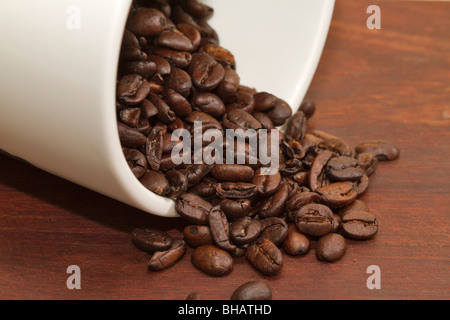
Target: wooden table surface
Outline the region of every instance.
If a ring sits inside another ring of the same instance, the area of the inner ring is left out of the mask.
[[[339,262],[332,264],[317,262],[313,250],[304,257],[286,258],[282,272],[274,278],[264,277],[250,267],[245,258],[236,259],[233,272],[227,276],[218,278],[208,276],[195,269],[190,262],[191,248],[179,263],[170,269],[156,273],[146,271],[149,255],[138,250],[131,243],[129,234],[134,227],[157,227],[177,236],[183,224],[180,220],[157,218],[44,172],[19,161],[0,155],[0,299],[183,299],[192,292],[199,291],[205,299],[228,299],[235,288],[248,280],[263,279],[272,287],[274,299],[450,299],[450,252],[449,248],[450,176],[450,2],[376,1],[381,8],[382,30],[369,30],[366,25],[368,1],[338,0],[323,56],[307,96],[318,104],[318,112],[311,122],[311,127],[329,131],[354,144],[367,139],[381,138],[393,140],[401,149],[401,158],[397,161],[380,164],[363,199],[379,219],[380,229],[375,239],[367,242],[350,242],[346,256]],[[66,287],[67,267],[75,264],[81,268],[81,290],[70,290]],[[378,265],[381,271],[381,290],[369,290],[366,285],[367,267]]]

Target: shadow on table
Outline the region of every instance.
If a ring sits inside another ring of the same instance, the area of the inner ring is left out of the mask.
[[[183,229],[183,221],[179,219],[157,217],[85,188],[41,170],[20,159],[13,158],[4,153],[0,153],[0,198],[4,191],[2,186],[16,190],[21,193],[25,194],[23,200],[13,200],[17,201],[26,201],[28,207],[42,208],[39,202],[49,203],[55,212],[65,211],[96,222],[119,231],[129,233],[135,228],[155,228],[163,230]],[[35,209],[38,214],[41,209]]]

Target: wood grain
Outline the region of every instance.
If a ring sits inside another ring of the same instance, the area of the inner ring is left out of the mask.
[[[236,259],[233,273],[221,278],[210,277],[195,269],[190,262],[191,248],[179,263],[170,269],[156,273],[145,270],[150,256],[137,250],[131,243],[129,235],[134,227],[157,227],[179,237],[183,224],[180,220],[157,218],[0,154],[0,299],[185,299],[188,294],[198,290],[207,299],[229,299],[234,289],[248,280],[263,279],[272,287],[274,299],[450,299],[449,203],[450,181],[450,2],[377,1],[382,13],[382,30],[367,30],[366,25],[368,1],[337,0],[335,11],[329,35],[318,70],[306,97],[317,102],[318,112],[309,125],[313,128],[326,130],[354,144],[367,139],[380,138],[394,140],[402,150],[401,158],[397,161],[381,164],[371,179],[371,185],[363,199],[379,218],[380,231],[376,238],[367,242],[350,242],[346,256],[336,264],[318,263],[312,250],[306,257],[286,258],[282,272],[274,278],[264,277],[250,267],[244,258]],[[81,269],[81,290],[68,290],[66,268],[77,264]],[[366,268],[377,264],[381,269],[381,290],[368,290]]]

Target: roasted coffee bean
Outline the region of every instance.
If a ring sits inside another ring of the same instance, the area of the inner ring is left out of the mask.
[[[369,185],[369,177],[365,174],[364,174],[361,179],[360,181],[354,183],[354,185],[357,191],[357,197],[359,197],[364,194],[367,190]]]
[[[326,172],[325,174],[326,165],[330,159],[334,156],[331,151],[325,150],[318,155],[315,159],[310,170],[309,185],[312,191],[316,191],[316,190],[324,185],[324,181],[326,178]]]
[[[187,192],[188,184],[188,180],[186,176],[179,171],[174,170],[166,173],[166,178],[169,183],[170,187],[170,191],[167,195],[167,197],[175,199]]]
[[[192,87],[193,86],[192,81],[188,73],[187,74],[184,70],[174,67],[176,68],[172,68],[172,70],[169,76],[165,79],[166,88],[175,90],[176,92],[180,93],[183,97],[187,98],[190,95]]]
[[[194,27],[190,25],[183,23],[181,23],[177,25],[178,30],[182,32],[190,41],[192,45],[192,51],[196,51],[199,47],[201,43],[201,35],[199,31]]]
[[[156,71],[156,65],[154,62],[150,61],[132,61],[130,62],[122,63],[120,69],[121,74],[138,74],[146,78],[150,78]]]
[[[314,114],[316,110],[316,106],[314,102],[312,101],[306,101],[302,103],[299,108],[299,111],[302,111],[305,115],[307,119],[310,119]]]
[[[272,276],[276,274],[281,270],[283,263],[283,257],[281,251],[277,248],[275,244],[268,239],[263,238],[257,240],[250,245],[247,249],[246,257],[252,266],[257,270],[263,274],[268,276]]]
[[[255,241],[259,236],[261,232],[261,223],[257,220],[253,219],[249,217],[243,217],[236,220],[231,224],[230,229],[230,236],[232,241],[237,245],[244,245],[249,244]]]
[[[150,91],[150,86],[147,80],[142,76],[138,74],[130,74],[122,77],[119,82],[117,90],[117,94],[119,101],[127,105],[136,105],[142,102],[146,97]]]
[[[203,298],[201,294],[197,292],[196,292],[189,294],[186,299],[187,300],[203,300]]]
[[[256,187],[258,194],[264,197],[267,197],[273,195],[278,189],[280,185],[281,180],[281,176],[279,172],[276,172],[276,173],[272,175],[267,175],[262,173],[265,173],[261,170],[263,169],[258,169],[255,173],[253,180],[253,183]]]
[[[223,117],[222,121],[225,128],[230,129],[238,130],[239,129],[246,130],[250,129],[257,130],[262,128],[261,123],[254,118],[250,113],[243,111],[239,109],[234,109],[227,112]]]
[[[139,121],[141,116],[141,112],[140,108],[128,108],[120,111],[119,116],[120,120],[124,123],[130,127],[135,128],[139,127]]]
[[[331,210],[326,206],[319,204],[312,203],[304,206],[297,211],[295,215],[295,222],[298,230],[303,233],[312,236],[322,236],[329,233],[333,230],[333,214]]]
[[[321,199],[321,197],[318,193],[312,192],[307,192],[300,192],[296,193],[290,197],[286,204],[287,216],[293,218],[294,218],[295,212],[305,205],[315,202],[316,203],[320,203]],[[289,220],[293,221],[292,219]]]
[[[251,281],[244,284],[237,288],[233,293],[230,300],[272,300],[272,292],[268,284],[264,282],[259,280],[254,280],[256,281]]]
[[[319,240],[316,250],[316,256],[318,260],[330,262],[335,262],[341,259],[345,255],[346,249],[346,242],[344,238],[340,235],[336,233],[330,233]]]
[[[278,99],[274,107],[271,111],[267,112],[267,114],[271,119],[273,122],[275,126],[280,126],[284,124],[287,119],[291,117],[292,113],[292,109],[291,108],[284,100]]]
[[[299,141],[301,141],[305,135],[306,131],[307,122],[307,118],[303,112],[304,111],[297,111],[290,119],[286,128],[285,133],[285,137],[288,141],[293,139]]]
[[[135,11],[131,13],[128,19],[127,25],[127,29],[134,33],[135,35],[140,36],[155,36],[166,30],[166,18],[162,12],[156,9],[150,8],[140,8]]]
[[[172,7],[171,18],[176,24],[185,23],[194,27],[201,33],[202,37],[205,37],[210,35],[210,30],[209,30],[203,26],[196,22],[204,21],[202,20],[196,20],[189,14],[183,10],[180,6],[176,5]]]
[[[212,245],[213,243],[209,226],[201,225],[192,225],[186,226],[183,230],[183,234],[185,242],[191,247],[194,248],[205,245]]]
[[[202,129],[203,133],[208,130],[212,129],[216,129],[222,131],[223,133],[223,129],[222,126],[218,120],[211,116],[206,113],[199,111],[193,111],[190,115],[185,118],[186,123],[190,124],[193,128],[195,122],[201,122],[202,126]]]
[[[281,165],[279,169],[280,174],[284,177],[291,177],[305,169],[304,168],[302,161],[296,158],[293,158],[286,161],[282,164]]]
[[[155,40],[156,44],[162,47],[166,47],[170,49],[182,51],[186,51],[190,52],[194,50],[194,47],[192,43],[189,38],[188,38],[181,32],[176,29],[172,30],[168,30],[161,33],[157,36]]]
[[[356,200],[350,204],[340,209],[337,213],[340,217],[341,217],[348,212],[353,211],[362,211],[369,212],[369,210],[366,204],[362,201],[357,199],[358,200]]]
[[[211,91],[218,87],[223,80],[225,76],[225,71],[222,65],[219,64],[212,56],[205,52],[201,52],[193,54],[192,59],[188,69],[188,73],[189,73],[195,86],[200,90],[205,91]]]
[[[275,106],[278,100],[278,98],[272,94],[265,92],[259,92],[254,95],[255,106],[254,110],[258,112],[267,112],[273,109]]]
[[[352,182],[347,181],[345,182],[339,182],[333,183],[319,188],[315,191],[322,196],[322,202],[328,206],[332,208],[341,208],[353,202],[356,198],[358,194],[357,190]]]
[[[185,193],[176,200],[175,207],[176,212],[183,218],[188,221],[195,224],[204,225],[208,225],[208,217],[212,207],[210,203],[196,195],[188,193]]]
[[[233,258],[238,258],[245,257],[246,253],[246,248],[244,247],[236,247],[235,250],[234,250],[231,252],[230,253]]]
[[[211,173],[214,178],[221,182],[247,182],[252,180],[254,175],[254,171],[251,167],[243,165],[229,164],[217,164],[212,167]]]
[[[167,154],[163,154],[162,159],[161,157],[160,170],[162,172],[167,172],[171,170],[178,170],[183,169],[187,166],[186,165],[182,163],[180,164],[176,164],[173,162],[172,155],[171,153]],[[186,175],[186,174],[182,172],[182,173]]]
[[[288,226],[286,222],[282,219],[277,217],[272,217],[261,220],[261,231],[260,238],[264,238],[268,239],[272,242],[278,247],[286,238],[288,233]]]
[[[361,154],[357,154],[356,158],[361,169],[363,169],[368,176],[369,176],[374,173],[377,167],[378,163],[378,161],[376,157],[371,153],[359,153]]]
[[[144,176],[138,181],[140,181],[142,185],[151,191],[159,195],[164,196],[168,195],[170,191],[170,187],[168,182],[164,175],[164,174],[152,170],[148,170]]]
[[[350,239],[357,240],[367,240],[375,236],[378,231],[378,222],[375,215],[365,211],[349,211],[341,216],[342,220],[341,229],[344,236]]]
[[[131,170],[136,178],[139,179],[145,174],[148,168],[147,163],[147,161],[145,155],[141,153],[141,152],[135,149],[126,148],[122,148],[126,160]]]
[[[225,106],[221,99],[216,95],[211,93],[205,92],[199,92],[194,95],[192,100],[192,104],[195,110],[201,111],[206,113],[216,118],[221,118],[226,111]]]
[[[200,196],[200,197],[207,198],[214,196],[215,192],[215,186],[218,182],[214,178],[208,177],[204,177],[197,185],[193,186],[190,190],[194,193]]]
[[[148,57],[146,53],[142,51],[140,47],[138,46],[127,46],[121,48],[120,57],[119,59],[122,65],[124,63],[133,62],[144,61],[148,59]]]
[[[257,188],[254,184],[238,182],[239,183],[229,182],[225,182],[223,183],[219,183],[216,187],[216,193],[220,196],[227,198],[234,199],[244,199],[249,198],[253,196],[257,193]]]
[[[337,181],[359,181],[365,173],[363,169],[356,167],[359,165],[357,160],[353,158],[347,157],[337,157],[329,160],[327,164],[327,176],[331,178],[332,180]]]
[[[309,252],[310,248],[310,241],[307,236],[297,231],[295,225],[289,225],[288,230],[288,234],[285,240],[282,245],[282,247],[285,253],[292,256],[304,255]]]
[[[185,12],[189,14],[193,17],[199,19],[203,19],[209,17],[213,12],[213,8],[210,7],[205,4],[200,2],[196,0],[182,0],[176,2]]]
[[[123,37],[121,46],[123,47],[134,46],[138,47],[140,46],[139,41],[135,34],[130,31],[127,29],[125,29]]]
[[[318,146],[319,149],[328,150],[338,155],[343,156],[352,157],[354,153],[354,151],[352,147],[342,140],[338,138],[329,138],[331,139],[326,139],[321,142]]]
[[[118,126],[119,136],[121,144],[126,147],[134,148],[138,148],[142,146],[146,143],[146,137],[142,134],[135,130],[119,122],[117,124]]]
[[[155,63],[156,67],[156,73],[162,76],[165,76],[171,74],[171,68],[172,70],[170,63],[165,59],[164,58],[157,55],[148,55],[148,61]]]
[[[149,164],[152,170],[157,171],[160,169],[160,165],[163,152],[164,136],[166,133],[166,127],[162,126],[156,126],[152,128],[152,129],[147,139],[146,144],[146,157]]]
[[[174,121],[173,122],[168,124],[167,127],[171,132],[173,132],[179,129],[186,129],[185,125],[182,119],[177,117],[176,117]]]
[[[196,165],[196,164],[193,165],[189,165],[184,169],[179,170],[187,177],[189,185],[189,187],[196,185],[211,171],[211,166],[200,164]]]
[[[280,216],[284,212],[289,195],[289,188],[286,183],[282,183],[281,185],[274,195],[263,200],[262,201],[259,208],[258,215],[261,219],[272,217],[276,217]]]
[[[172,244],[172,238],[165,232],[159,230],[153,229],[134,229],[131,234],[132,240],[135,246],[141,250],[149,253],[153,253],[157,251],[165,251],[171,248]]]
[[[215,94],[221,98],[225,104],[234,103],[237,99],[237,94],[240,84],[240,78],[236,71],[230,68],[225,68],[225,76],[222,82],[215,90]]]
[[[378,160],[383,161],[389,161],[398,159],[400,154],[399,150],[392,142],[385,140],[372,140],[361,143],[355,148],[356,154],[366,153],[370,153],[374,155]]]
[[[239,110],[244,111],[251,114],[254,110],[255,105],[254,98],[254,93],[248,88],[244,86],[240,85],[236,94],[236,100],[226,106],[227,111],[229,112],[236,109]]]
[[[182,143],[182,141],[180,140],[175,140],[173,141],[172,137],[173,137],[171,133],[167,132],[166,132],[163,137],[163,154],[170,154],[177,144]]]
[[[158,110],[158,117],[162,122],[166,123],[170,123],[174,121],[175,121],[176,117],[175,113],[170,108],[166,102],[157,95],[154,93],[150,93],[149,95],[149,99],[155,106]]]
[[[253,112],[252,115],[256,120],[260,122],[263,129],[272,130],[270,129],[275,129],[275,127],[271,119],[265,114],[261,112]]]
[[[152,48],[151,49],[151,53],[160,56],[168,61],[172,66],[183,69],[188,67],[191,63],[192,59],[192,55],[189,52],[185,51],[180,51],[172,50],[165,48],[158,47],[154,47]]]
[[[223,276],[230,273],[233,269],[233,258],[228,252],[221,249],[213,245],[207,245],[196,248],[192,254],[191,259],[192,264],[201,271],[209,275],[214,276]]]
[[[236,247],[230,241],[228,220],[224,212],[220,209],[220,205],[215,207],[213,207],[209,213],[209,224],[211,232],[211,235],[215,244],[220,248],[229,252],[233,251]]]
[[[300,172],[292,176],[292,180],[293,180],[300,186],[307,186],[309,182],[309,171],[303,171],[305,172]]]
[[[189,115],[192,111],[192,107],[185,97],[184,97],[179,93],[172,89],[168,89],[165,94],[166,102],[178,117],[185,117]]]
[[[236,66],[234,55],[230,52],[222,47],[218,45],[210,44],[212,43],[208,43],[203,46],[203,50],[207,53],[211,55],[214,59],[224,67],[228,67],[235,68],[235,64]]]
[[[224,199],[219,202],[221,203],[220,204],[221,208],[229,219],[233,219],[240,218],[246,216],[248,216],[252,211],[252,204],[251,200],[247,199]]]
[[[166,251],[159,251],[155,252],[150,261],[148,267],[149,271],[158,271],[166,269],[172,266],[184,256],[187,248],[186,243],[182,240],[174,240],[172,244],[171,248]]]
[[[333,228],[331,232],[334,233],[338,232],[340,228],[342,221],[341,217],[337,214],[333,214]]]

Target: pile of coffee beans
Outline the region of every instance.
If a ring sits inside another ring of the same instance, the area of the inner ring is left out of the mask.
[[[317,109],[313,102],[304,102],[293,116],[290,106],[283,100],[267,92],[259,92],[240,83],[233,54],[220,46],[217,34],[205,20],[214,12],[211,8],[195,0],[142,0],[133,2],[122,44],[118,76],[116,105],[119,135],[125,157],[133,173],[145,187],[156,194],[174,199],[177,213],[186,221],[183,237],[177,240],[158,230],[134,230],[132,240],[138,248],[152,254],[148,269],[157,271],[170,267],[185,255],[187,246],[194,248],[191,258],[192,264],[204,273],[214,276],[226,275],[233,270],[233,258],[245,256],[250,264],[262,274],[269,276],[279,273],[283,265],[283,253],[294,256],[307,254],[311,241],[317,241],[316,257],[320,260],[330,262],[338,261],[346,252],[346,238],[354,240],[369,240],[378,232],[377,219],[358,198],[368,189],[370,176],[375,170],[379,161],[392,160],[399,158],[399,150],[392,143],[382,140],[364,142],[354,148],[338,137],[326,132],[307,129],[307,123]],[[201,164],[178,164],[173,161],[172,150],[180,141],[174,141],[172,133],[181,128],[194,133],[195,122],[201,122],[203,131],[213,129],[223,132],[227,129],[279,132],[279,169],[274,174],[266,175],[260,159],[253,159],[249,144],[244,144],[245,163],[241,164]],[[246,295],[244,287],[239,294]]]

